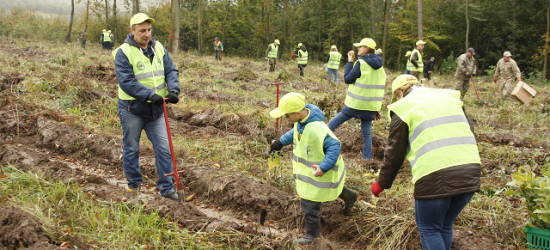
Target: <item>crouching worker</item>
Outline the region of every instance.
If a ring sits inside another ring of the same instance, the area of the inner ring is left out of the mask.
[[[293,173],[295,180],[297,193],[301,199],[301,209],[305,219],[306,235],[296,241],[299,245],[303,245],[311,243],[320,236],[321,230],[319,213],[322,202],[332,201],[340,197],[345,201],[344,213],[348,213],[358,197],[358,193],[344,186],[346,173],[343,159],[340,154],[341,146],[340,142],[324,122],[325,117],[322,111],[315,105],[305,103],[305,98],[302,94],[294,93],[289,93],[280,98],[279,107],[270,112],[271,117],[276,118],[284,116],[294,123],[294,128],[283,135],[280,139],[273,142],[271,146],[272,151],[281,150],[283,146],[294,143],[293,154]]]
[[[391,121],[388,142],[384,155],[384,164],[380,171],[378,181],[373,183],[371,187],[372,192],[376,197],[385,189],[391,188],[393,182],[405,158],[409,161],[412,171],[412,182],[414,186],[415,210],[416,223],[420,233],[423,249],[434,250],[451,249],[453,225],[455,219],[480,188],[480,159],[478,149],[471,125],[464,110],[459,91],[427,88],[419,87],[417,79],[411,75],[401,75],[392,82],[393,103],[389,106]]]

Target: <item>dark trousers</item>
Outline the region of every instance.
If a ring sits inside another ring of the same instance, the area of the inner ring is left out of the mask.
[[[221,51],[219,50],[215,50],[215,58],[216,60],[220,60],[221,61],[222,60],[221,55]]]
[[[304,76],[304,74],[303,69],[308,66],[304,64],[299,64],[298,67],[300,70],[300,76]]]
[[[305,220],[306,236],[314,237],[318,237],[321,233],[321,225],[320,221],[319,212],[321,208],[322,202],[317,202],[304,199],[301,199],[300,203],[302,212],[304,216]],[[353,192],[351,190],[344,186],[343,190],[339,197],[342,198],[348,194]]]
[[[273,72],[275,71],[276,63],[276,58],[269,58],[268,61],[270,66],[269,71],[269,72]]]

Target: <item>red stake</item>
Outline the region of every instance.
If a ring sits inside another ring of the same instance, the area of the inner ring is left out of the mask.
[[[170,150],[172,161],[173,168],[173,172],[169,174],[164,174],[165,177],[171,176],[175,177],[176,189],[180,195],[180,199],[184,200],[183,194],[183,190],[184,188],[182,183],[179,178],[179,174],[181,174],[185,172],[185,170],[178,171],[176,166],[175,157],[173,146],[170,129],[167,112],[166,105],[165,101],[169,98],[165,98],[163,102],[163,108],[165,120],[167,131]]]
[[[284,84],[283,82],[276,82],[278,83],[273,83],[271,84],[276,86],[276,105],[278,108],[279,104],[279,85]],[[276,121],[276,131],[280,130],[279,129],[279,118],[277,118]]]
[[[475,90],[478,101],[480,101],[480,99],[477,89],[474,79],[472,75],[470,75],[471,77],[472,82]]]

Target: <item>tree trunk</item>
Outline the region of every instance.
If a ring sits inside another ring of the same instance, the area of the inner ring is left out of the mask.
[[[105,0],[105,12],[106,20],[105,27],[107,27],[107,29],[111,29],[109,27],[109,11],[108,9],[109,5],[108,0]]]
[[[202,0],[198,0],[198,33],[197,31],[198,37],[198,55],[201,56],[202,56],[203,49],[202,46],[202,38],[203,40],[202,33]]]
[[[132,14],[134,15],[140,12],[139,4],[140,4],[139,0],[132,0],[133,5],[132,8],[133,6],[132,10]]]
[[[544,58],[543,79],[546,80],[547,78],[548,51],[550,36],[550,6],[548,6],[547,9],[547,28],[545,38]]]
[[[398,54],[397,67],[399,73],[401,71],[402,51],[402,41],[400,39],[399,45]]]
[[[422,0],[418,0],[417,2],[418,8],[418,18],[417,22],[418,28],[418,39],[422,39],[423,37],[423,15],[422,4]]]
[[[470,21],[468,15],[468,0],[465,0],[465,10],[466,26],[466,30],[465,41],[466,51],[469,47],[469,37]]]
[[[371,7],[370,17],[371,35],[370,35],[372,39],[375,39],[375,17],[374,12],[375,14],[374,4],[374,0],[370,0],[370,9]]]
[[[180,4],[180,0],[172,0],[171,11],[171,29],[170,27],[171,33],[169,44],[170,51],[173,55],[174,54],[178,53],[179,41],[180,25],[181,13]]]
[[[117,36],[117,7],[116,9],[117,0],[113,0],[113,34],[112,32],[113,36],[112,44],[114,45],[116,44]]]
[[[266,32],[267,40],[270,41],[271,41],[270,32],[270,19],[269,6],[269,2],[266,0],[264,1],[266,13]]]
[[[224,40],[225,42],[224,38],[225,38],[226,29],[229,16],[230,10],[230,8],[232,0],[227,0],[226,13],[223,24],[221,40],[223,44]]]
[[[74,17],[74,7],[75,3],[74,0],[71,0],[71,9],[70,24],[68,32],[66,39],[67,42],[71,42],[71,35],[73,23]]]
[[[87,0],[86,7],[86,13],[85,26],[84,31],[87,31],[89,18],[89,10],[90,0]]]
[[[389,12],[391,4],[391,0],[386,0],[386,2],[385,15],[384,13],[385,18],[383,32],[383,36],[382,49],[384,53],[382,53],[382,56],[384,62],[385,60],[385,55],[387,54],[386,47],[387,29],[387,28],[389,25]]]
[[[319,58],[321,58],[322,50],[323,50],[322,37],[322,33],[323,15],[323,0],[319,0],[318,15],[319,19],[318,17],[318,54]]]

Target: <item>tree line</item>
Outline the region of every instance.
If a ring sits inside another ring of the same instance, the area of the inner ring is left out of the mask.
[[[89,38],[99,40],[102,28],[113,30],[116,43],[122,43],[128,31],[127,23],[132,14],[141,11],[145,12],[156,20],[153,36],[172,50],[195,51],[199,54],[213,53],[212,43],[215,36],[223,42],[226,55],[234,55],[246,57],[263,58],[266,47],[276,39],[281,41],[280,60],[289,60],[300,42],[307,47],[310,60],[324,61],[331,45],[337,45],[341,53],[353,49],[352,44],[365,37],[373,38],[382,49],[386,68],[405,70],[405,52],[412,49],[416,40],[421,39],[428,42],[424,51],[425,57],[435,56],[437,68],[444,73],[453,72],[457,57],[469,47],[476,49],[479,72],[490,72],[504,51],[510,51],[527,78],[534,76],[546,79],[550,22],[550,0],[371,0],[367,1],[355,0],[340,1],[336,0],[180,0],[160,1],[144,9],[138,0],[118,0],[125,8],[117,8],[117,0],[68,0],[67,4],[85,4],[86,8],[74,14],[74,26],[69,22],[56,28],[63,30],[66,36],[57,36],[41,39],[68,40],[82,30],[87,29]],[[28,15],[28,12],[10,10],[2,13],[0,28],[6,36],[15,37],[37,36],[36,32],[19,32],[9,29],[25,24],[20,21],[18,25],[8,21],[13,15]],[[47,25],[50,21],[46,20],[36,25]]]

